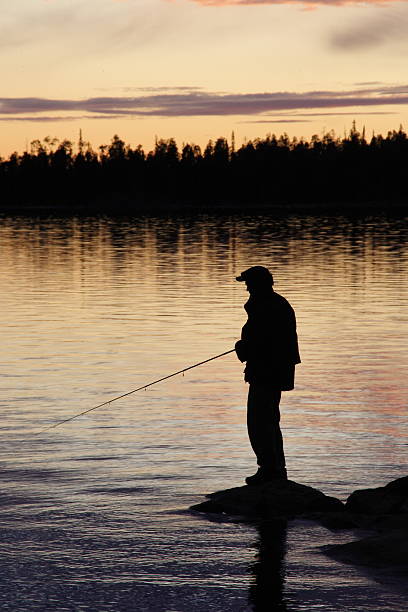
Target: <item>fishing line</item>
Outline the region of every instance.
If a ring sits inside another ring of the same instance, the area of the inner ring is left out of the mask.
[[[133,390],[108,400],[96,406],[90,408],[80,413],[51,425],[37,432],[37,435],[63,424],[73,420],[92,411],[112,403],[113,402],[128,396],[139,391],[144,390],[151,386],[170,378],[180,374],[183,374],[187,371],[214,360],[231,353],[236,349],[232,349],[195,364],[182,369],[178,371],[149,383],[141,386]]]

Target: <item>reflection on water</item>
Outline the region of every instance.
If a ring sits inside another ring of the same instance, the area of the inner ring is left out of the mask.
[[[354,219],[338,218],[243,216],[216,218],[202,216],[198,218],[51,219],[3,218],[0,224],[0,247],[3,264],[0,272],[3,363],[0,374],[3,441],[0,472],[3,557],[3,610],[186,611],[309,610],[401,610],[400,596],[355,570],[325,558],[317,552],[318,545],[351,538],[351,534],[333,535],[322,527],[300,524],[264,526],[258,534],[254,528],[229,522],[211,521],[183,511],[210,491],[237,485],[255,468],[245,429],[245,388],[241,365],[232,354],[37,436],[42,428],[137,387],[232,347],[244,321],[245,290],[233,279],[242,270],[259,262],[275,271],[276,290],[289,299],[297,313],[302,360],[295,391],[283,395],[282,422],[290,478],[344,498],[356,487],[377,486],[405,474],[407,381],[405,376],[407,334],[404,313],[407,296],[406,220],[383,217]]]
[[[287,526],[285,521],[276,521],[266,522],[258,526],[259,536],[259,540],[257,544],[258,551],[255,562],[251,567],[254,577],[253,583],[250,588],[250,593],[249,600],[253,607],[257,612],[265,612],[271,610],[276,610],[276,612],[287,612],[288,608],[286,599],[283,594],[285,577],[284,561],[286,550],[286,542]]]

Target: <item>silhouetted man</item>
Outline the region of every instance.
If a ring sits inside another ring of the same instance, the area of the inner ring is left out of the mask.
[[[241,338],[235,345],[237,355],[241,362],[246,362],[245,372],[245,381],[249,383],[247,410],[247,421],[249,438],[257,459],[259,468],[256,474],[245,479],[248,485],[256,485],[276,479],[287,479],[286,467],[280,423],[280,414],[279,405],[282,391],[292,390],[294,386],[295,365],[300,362],[297,338],[295,313],[288,301],[273,290],[273,278],[268,269],[262,266],[254,266],[244,271],[236,280],[245,283],[250,296],[244,307],[249,318],[242,329]]]

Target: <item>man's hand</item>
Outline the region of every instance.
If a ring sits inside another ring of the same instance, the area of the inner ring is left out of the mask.
[[[239,360],[243,362],[247,361],[247,353],[245,343],[243,340],[240,340],[236,342],[235,347],[235,351]]]

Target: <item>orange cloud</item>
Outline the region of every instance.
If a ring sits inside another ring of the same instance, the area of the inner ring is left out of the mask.
[[[382,6],[387,3],[389,4],[399,0],[190,0],[196,3],[205,6],[244,6],[255,5],[253,6],[280,4],[289,4],[300,5],[311,9],[320,6],[338,6],[355,4],[366,5],[375,5]]]

